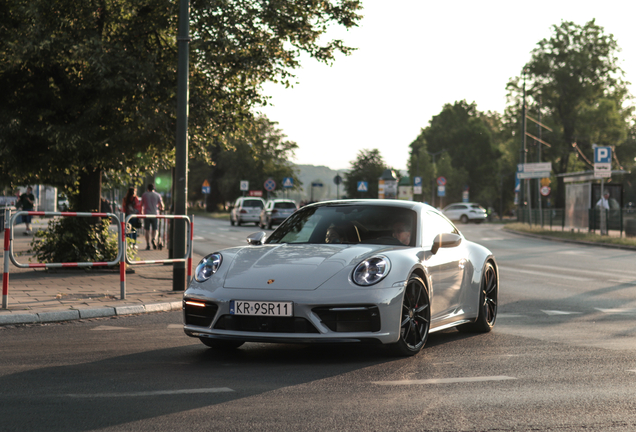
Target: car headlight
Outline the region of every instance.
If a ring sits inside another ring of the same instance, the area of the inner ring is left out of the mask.
[[[210,278],[213,274],[217,272],[222,262],[222,258],[221,254],[217,253],[213,253],[203,258],[196,268],[194,277],[197,282],[204,282]]]
[[[387,257],[380,256],[367,259],[358,264],[354,270],[352,277],[354,282],[359,285],[366,286],[372,285],[380,281],[389,273],[390,267],[390,262]]]

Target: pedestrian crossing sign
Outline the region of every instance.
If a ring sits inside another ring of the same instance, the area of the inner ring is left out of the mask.
[[[291,177],[285,177],[283,180],[283,187],[286,188],[292,188],[293,186],[293,178]]]
[[[357,191],[362,192],[367,192],[368,190],[368,182],[364,181],[358,181],[357,184]]]

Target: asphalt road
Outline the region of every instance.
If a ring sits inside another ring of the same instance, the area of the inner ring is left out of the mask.
[[[493,333],[469,336],[452,330],[431,335],[426,348],[416,358],[392,358],[385,350],[372,346],[248,344],[231,353],[215,352],[183,334],[179,312],[0,329],[0,429],[4,431],[116,431],[197,430],[358,431],[631,431],[636,430],[636,273],[635,252],[545,241],[517,236],[487,225],[460,226],[468,239],[478,240],[495,251],[501,270],[500,316]],[[228,227],[230,222],[196,219],[195,251],[203,254],[243,240],[257,227]]]

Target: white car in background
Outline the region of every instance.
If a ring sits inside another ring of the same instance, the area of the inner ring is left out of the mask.
[[[442,210],[443,214],[449,219],[455,221],[459,221],[462,223],[474,222],[479,223],[483,222],[487,217],[487,211],[480,205],[476,203],[454,203],[449,205]]]
[[[236,200],[230,214],[230,221],[232,226],[236,225],[240,226],[244,223],[253,223],[259,226],[261,210],[265,207],[265,203],[263,199],[256,197],[241,197]]]

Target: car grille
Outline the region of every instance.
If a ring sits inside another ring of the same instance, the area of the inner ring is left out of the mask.
[[[192,325],[206,327],[210,327],[213,320],[219,307],[214,303],[196,301],[198,303],[205,303],[204,307],[200,306],[196,306],[188,304],[184,300],[183,310],[184,308],[184,320],[186,325]]]
[[[377,306],[359,305],[347,305],[341,306],[318,307],[311,310],[317,314],[325,326],[335,332],[376,332],[381,329],[380,314]]]
[[[214,326],[214,329],[251,332],[288,333],[319,333],[317,329],[306,319],[297,317],[271,317],[257,316],[235,315],[222,315]]]

